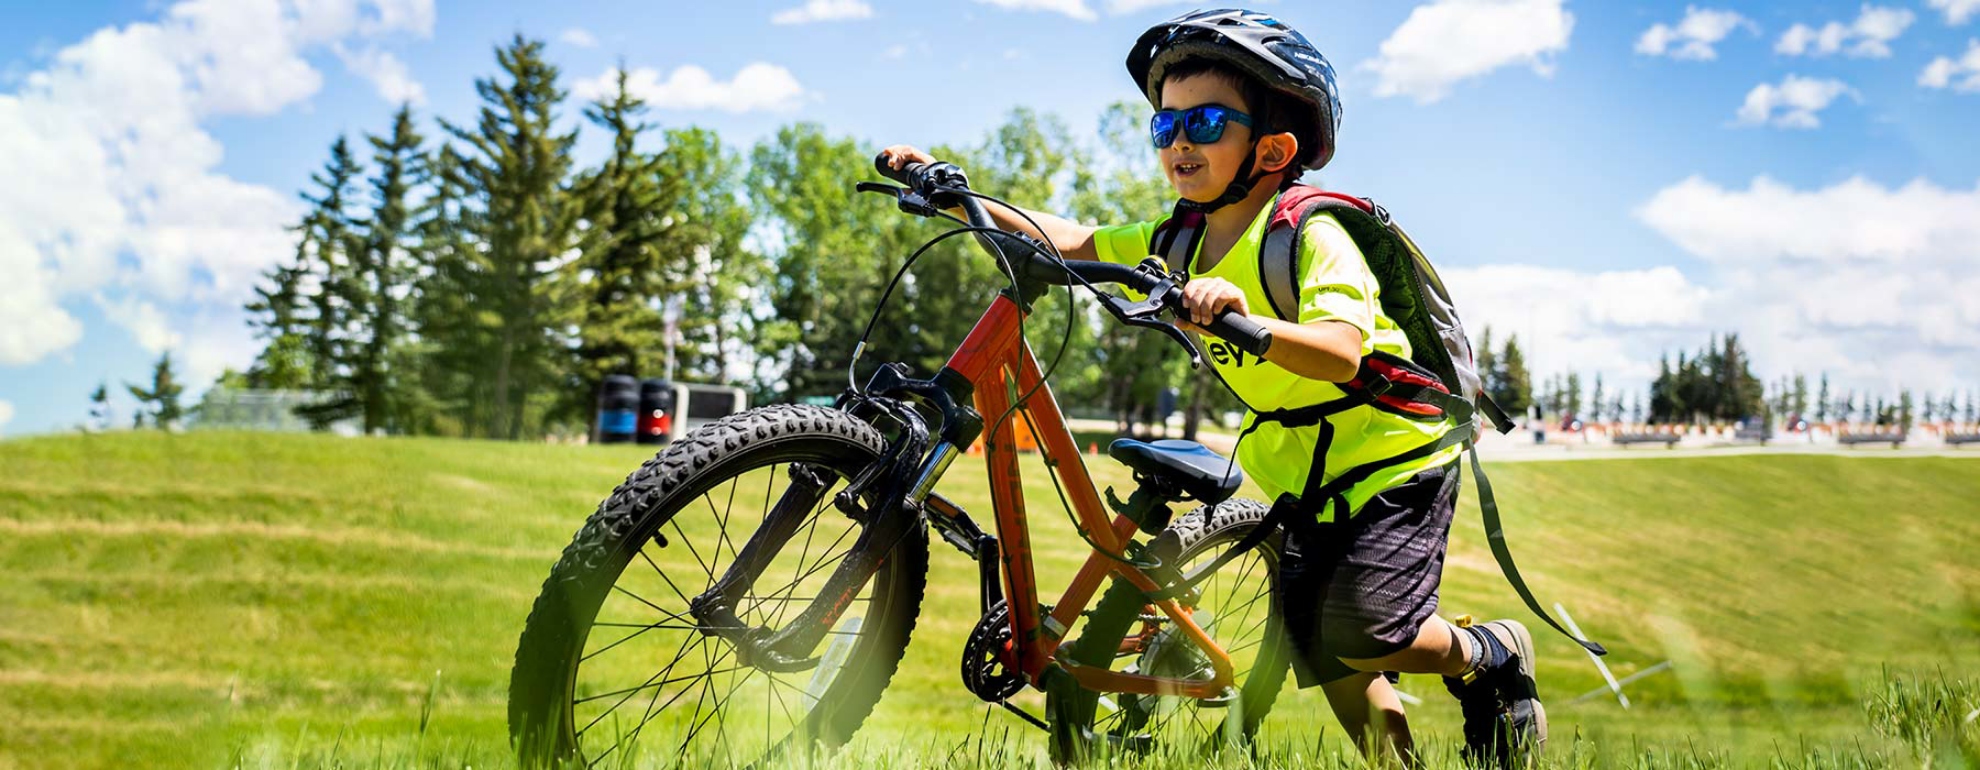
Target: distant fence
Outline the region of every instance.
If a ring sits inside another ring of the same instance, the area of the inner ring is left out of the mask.
[[[216,388],[207,392],[188,420],[188,428],[195,429],[285,431],[301,432],[310,430],[310,423],[295,414],[297,408],[321,403],[336,395],[325,391]],[[355,418],[332,423],[329,427],[332,432],[354,436],[362,430]]]

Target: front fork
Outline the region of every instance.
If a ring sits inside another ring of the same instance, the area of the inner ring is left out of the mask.
[[[780,630],[749,626],[736,615],[735,605],[751,591],[758,578],[804,523],[834,479],[830,470],[802,464],[791,465],[791,486],[714,585],[690,602],[690,611],[705,635],[720,636],[735,645],[738,664],[780,673],[808,670],[819,662],[811,654],[900,541],[920,531],[923,503],[961,450],[982,429],[971,410],[950,419],[946,408],[942,440],[929,452],[929,432],[918,412],[900,401],[855,395],[847,411],[869,417],[876,413],[898,420],[902,429],[887,455],[873,463],[834,498],[836,507],[862,524],[860,536],[835,568],[818,596]],[[944,386],[944,380],[910,381],[898,376],[901,370],[883,368],[873,384],[894,384],[892,389],[869,386],[870,391]],[[902,382],[880,383],[886,375]]]

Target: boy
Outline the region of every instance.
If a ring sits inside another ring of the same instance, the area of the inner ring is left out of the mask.
[[[1220,377],[1250,408],[1237,460],[1270,496],[1305,489],[1313,467],[1342,471],[1438,441],[1453,425],[1412,420],[1363,405],[1324,418],[1333,428],[1321,465],[1314,465],[1322,429],[1259,421],[1259,412],[1297,408],[1339,399],[1367,356],[1379,352],[1409,358],[1409,340],[1378,303],[1379,286],[1357,246],[1331,213],[1312,216],[1300,238],[1298,323],[1252,312],[1269,302],[1259,276],[1258,250],[1276,197],[1306,170],[1322,168],[1332,157],[1340,110],[1333,70],[1304,37],[1270,16],[1245,10],[1193,12],[1147,30],[1128,57],[1129,71],[1157,110],[1150,131],[1166,177],[1180,198],[1177,209],[1205,213],[1197,250],[1187,266],[1185,327],[1195,331],[1227,307],[1247,314],[1271,331],[1274,340],[1262,364],[1210,337],[1208,356]],[[1287,525],[1281,598],[1295,648],[1300,686],[1320,685],[1347,732],[1376,739],[1362,747],[1373,756],[1387,747],[1408,762],[1415,751],[1401,703],[1383,671],[1442,674],[1465,714],[1466,758],[1504,765],[1544,743],[1547,723],[1533,686],[1533,646],[1526,628],[1512,619],[1461,628],[1436,616],[1437,592],[1457,489],[1461,444],[1376,472],[1345,490],[1347,520],[1335,521],[1335,505],[1309,505]],[[1067,258],[1137,263],[1149,254],[1159,221],[1097,229],[1039,212],[1027,212],[1040,228],[1033,230],[1017,212],[989,205],[998,225],[1053,242]],[[893,167],[935,159],[904,144],[882,151]]]

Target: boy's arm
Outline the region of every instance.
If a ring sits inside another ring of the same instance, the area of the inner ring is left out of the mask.
[[[1264,358],[1299,376],[1330,382],[1341,383],[1353,379],[1361,366],[1363,333],[1352,324],[1334,320],[1321,320],[1300,324],[1291,323],[1267,316],[1254,315],[1250,318],[1273,333],[1272,343]]]
[[[1210,333],[1201,325],[1226,308],[1234,309],[1271,332],[1273,341],[1263,358],[1301,377],[1337,383],[1349,381],[1359,372],[1365,335],[1356,325],[1340,320],[1322,319],[1301,323],[1288,322],[1266,315],[1251,315],[1243,291],[1233,284],[1220,278],[1191,280],[1184,288],[1184,303],[1188,315],[1179,322],[1184,329],[1203,335]]]
[[[1055,215],[1002,205],[985,200],[981,202],[997,226],[1003,229],[1024,234],[1051,244],[1067,259],[1084,260],[1097,260],[1099,255],[1092,240],[1096,229]],[[894,168],[899,169],[910,163],[933,163],[937,160],[931,155],[910,145],[894,145],[884,149],[880,155]],[[962,219],[963,211],[958,207],[947,210],[951,214]]]
[[[1064,258],[1071,260],[1099,260],[1093,237],[1097,229],[1052,214],[1005,206],[989,201],[982,201],[987,212],[1000,228],[1025,234],[1052,244]],[[962,211],[959,207],[948,211],[953,215],[962,218]],[[1034,228],[1019,212],[1027,215],[1039,226]]]

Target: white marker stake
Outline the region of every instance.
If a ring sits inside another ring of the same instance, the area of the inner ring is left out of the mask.
[[[1631,707],[1628,698],[1622,691],[1621,686],[1601,658],[1592,651],[1587,651],[1591,659],[1597,667],[1622,707],[1627,710]],[[1586,638],[1571,617],[1560,603],[1556,602],[1553,606],[1569,630],[1578,638]]]

